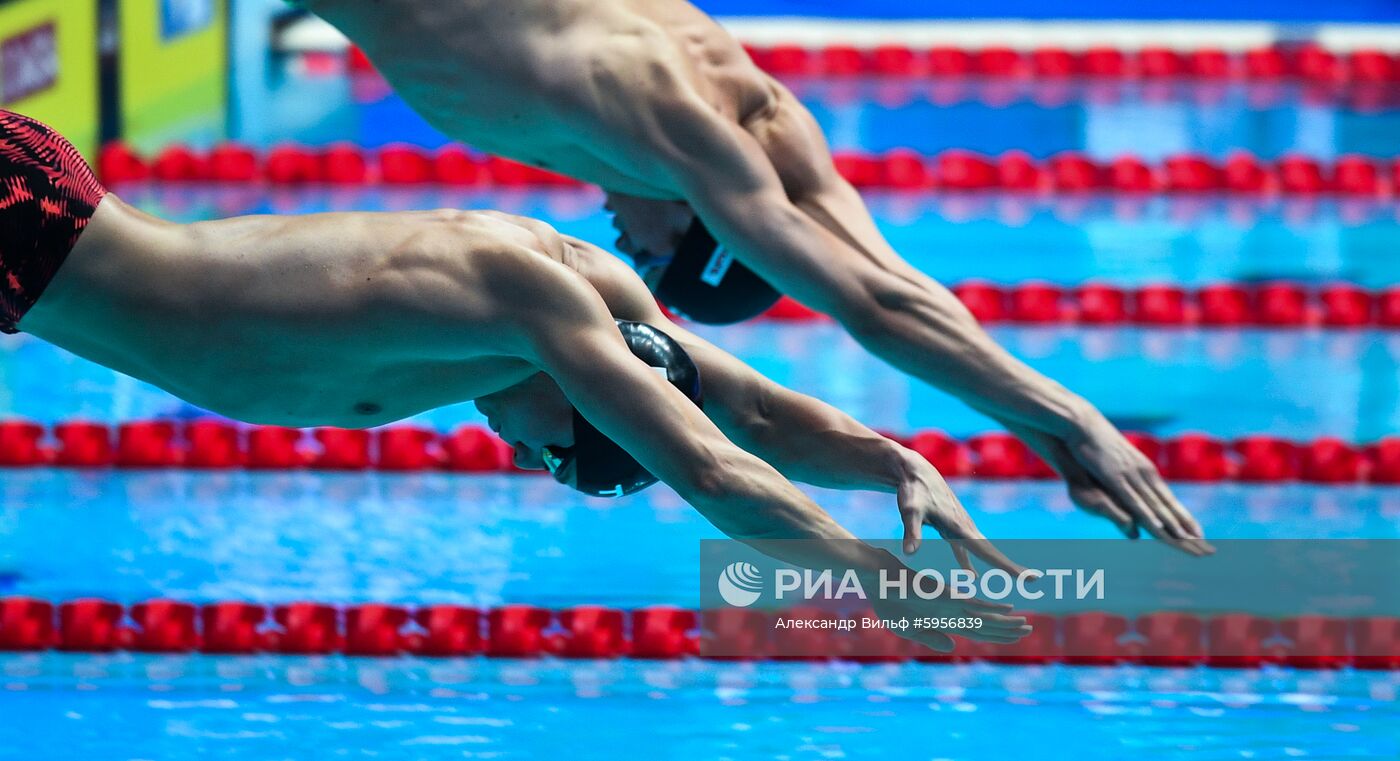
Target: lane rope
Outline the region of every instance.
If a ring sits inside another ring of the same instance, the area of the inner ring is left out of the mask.
[[[1314,43],[1291,46],[1267,46],[1236,53],[1213,47],[1186,49],[1157,46],[1128,49],[1099,45],[1078,50],[1050,45],[1028,49],[1009,46],[970,48],[944,45],[922,48],[895,43],[873,46],[834,43],[822,46],[787,44],[745,47],[753,61],[768,72],[780,76],[961,78],[966,77],[1058,79],[1080,77],[1092,79],[1297,81],[1332,86],[1349,83],[1383,85],[1400,79],[1400,57],[1375,47],[1340,53]],[[347,50],[347,65],[353,72],[374,70],[366,57],[359,50]]]
[[[406,423],[371,430],[331,428],[301,429],[272,426],[249,426],[213,418],[186,421],[166,420],[129,421],[113,426],[91,421],[66,421],[48,427],[32,421],[0,420],[0,468],[34,467],[285,471],[292,470],[489,473],[540,473],[514,468],[511,447],[488,429],[468,424],[446,433]],[[1260,434],[1227,440],[1196,432],[1165,438],[1130,432],[1125,435],[1170,480],[1188,482],[1355,484],[1400,484],[1400,435],[1362,445],[1327,436],[1304,442]],[[958,440],[936,430],[906,434],[885,433],[923,456],[945,476],[993,480],[1055,478],[1055,472],[1014,436],[996,431]]]
[[[992,156],[955,148],[930,156],[903,148],[883,153],[837,152],[834,157],[838,171],[857,188],[911,192],[932,190],[1075,194],[1108,193],[1139,196],[1150,194],[1225,194],[1255,197],[1335,195],[1354,198],[1391,199],[1400,191],[1400,174],[1396,160],[1360,155],[1345,155],[1329,161],[1295,153],[1270,161],[1240,150],[1221,160],[1194,153],[1176,154],[1154,163],[1130,154],[1104,161],[1070,150],[1041,160],[1019,150]],[[549,171],[450,145],[435,151],[401,143],[372,150],[347,142],[324,147],[283,145],[264,151],[228,141],[206,151],[174,143],[153,156],[142,155],[120,141],[104,145],[97,160],[98,175],[109,185],[148,180],[178,183],[208,182],[281,186],[328,185],[336,186],[581,187],[584,183]]]
[[[1310,286],[1294,282],[1275,281],[1252,284],[1221,282],[1194,288],[1168,284],[1151,284],[1132,289],[1095,281],[1072,288],[1038,280],[1005,286],[985,281],[965,281],[950,288],[979,322],[986,324],[1011,323],[1029,325],[1140,326],[1160,328],[1320,328],[1349,329],[1373,327],[1389,329],[1400,328],[1400,286],[1371,290],[1348,282]],[[768,319],[786,322],[826,320],[826,316],[786,297],[765,314]]]
[[[1338,618],[1312,615],[1275,619],[1237,613],[1201,617],[1179,612],[1153,612],[1131,618],[1099,611],[1061,615],[1028,614],[1035,632],[1014,645],[995,645],[959,639],[955,653],[938,653],[900,638],[886,629],[853,629],[849,636],[838,636],[831,627],[774,628],[774,613],[736,608],[695,611],[666,605],[626,610],[589,604],[556,611],[522,604],[485,609],[454,605],[408,606],[378,603],[344,606],[305,601],[271,607],[237,600],[200,604],[157,598],[128,606],[90,597],[57,604],[29,597],[0,598],[0,651],[37,651],[241,654],[268,653],[312,655],[532,658],[536,657],[678,659],[719,652],[722,660],[811,660],[1051,663],[1107,666],[1127,663],[1157,666],[1251,668],[1274,664],[1311,669],[1354,668],[1400,670],[1400,617]],[[784,612],[789,619],[830,621],[862,616],[807,608]]]

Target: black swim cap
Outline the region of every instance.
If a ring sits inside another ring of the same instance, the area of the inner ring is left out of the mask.
[[[697,216],[682,239],[664,272],[654,294],[668,309],[687,319],[706,324],[729,324],[744,321],[757,316],[773,306],[782,295],[756,273],[735,259],[731,254],[720,246]]]
[[[592,496],[617,497],[632,494],[656,483],[657,479],[620,446],[604,435],[575,409],[573,419],[574,445],[570,447],[545,447],[542,452],[543,462],[556,480]],[[617,320],[617,325],[632,353],[648,365],[665,371],[667,379],[698,406],[703,407],[700,378],[697,367],[679,343],[656,328],[642,323]]]

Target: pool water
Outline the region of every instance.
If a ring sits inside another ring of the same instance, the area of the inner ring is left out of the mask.
[[[465,661],[434,663],[342,659],[89,657],[46,656],[6,664],[6,672],[44,672],[21,691],[0,692],[7,720],[0,724],[0,751],[35,748],[33,737],[83,751],[83,757],[132,759],[479,758],[497,759],[654,757],[668,759],[959,759],[995,761],[1018,755],[1051,760],[1191,757],[1204,759],[1377,758],[1400,754],[1400,728],[1394,705],[1400,678],[1390,673],[1321,673],[902,665],[878,666],[771,664],[755,667],[701,663]]]
[[[112,759],[454,758],[879,759],[1372,758],[1400,756],[1400,676],[1392,672],[906,665],[668,663],[38,654],[0,656],[0,757]],[[620,502],[586,499],[539,477],[297,473],[91,472],[33,469],[0,472],[0,595],[73,598],[288,601],[641,606],[696,605],[699,541],[717,532],[664,486]],[[1034,199],[997,195],[872,195],[872,211],[893,244],[919,268],[948,283],[963,280],[1201,284],[1286,278],[1316,283],[1339,279],[1379,288],[1400,282],[1400,218],[1393,203],[1208,199]],[[980,82],[956,91],[914,84],[806,82],[797,86],[839,148],[1083,150],[1098,156],[1249,149],[1266,156],[1299,149],[1324,158],[1351,150],[1388,155],[1398,149],[1394,99],[1353,93],[1321,99],[1300,88],[1072,87],[1061,92]],[[1255,433],[1368,441],[1400,431],[1400,333],[1339,330],[1150,330],[1134,328],[1008,327],[993,332],[1014,353],[1091,399],[1122,426],[1166,435],[1199,429],[1224,437]],[[872,426],[899,431],[939,428],[960,436],[988,430],[991,422],[869,357],[832,325],[822,323],[709,329],[704,334],[778,381],[836,404]],[[117,192],[146,209],[183,221],[245,213],[303,213],[336,209],[498,208],[545,219],[570,233],[604,244],[613,237],[596,191],[469,192],[132,186]],[[1214,538],[1400,538],[1400,487],[1182,484],[1176,489]],[[23,336],[0,338],[0,418],[128,420],[204,414],[160,391]],[[374,80],[288,78],[243,102],[232,136],[265,145],[285,141],[442,142]],[[953,482],[983,531],[995,538],[1112,538],[1112,527],[1076,512],[1057,483]],[[812,491],[856,535],[885,539],[899,530],[893,502],[884,495]],[[482,419],[468,403],[424,414],[419,421],[442,430]]]

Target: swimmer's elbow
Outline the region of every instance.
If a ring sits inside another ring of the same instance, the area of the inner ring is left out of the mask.
[[[698,451],[689,453],[667,482],[684,500],[703,512],[722,529],[728,531],[736,527],[720,525],[728,508],[745,502],[746,486],[754,476],[746,463],[751,457],[731,444],[732,452],[718,446],[697,446]]]
[[[718,456],[690,456],[668,480],[669,485],[684,499],[693,505],[702,506],[724,502],[732,487]]]

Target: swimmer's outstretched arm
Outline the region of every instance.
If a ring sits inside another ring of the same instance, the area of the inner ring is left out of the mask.
[[[705,395],[705,413],[734,443],[754,454],[792,480],[826,488],[867,490],[896,494],[904,530],[903,547],[906,553],[917,552],[922,542],[922,528],[929,525],[950,541],[961,565],[971,569],[968,551],[994,566],[1016,574],[1022,569],[987,541],[937,470],[923,457],[867,427],[835,407],[772,382],[740,360],[670,321],[662,312],[640,278],[620,260],[580,239],[567,239],[580,256],[579,265],[614,317],[643,322],[660,328],[681,343],[699,367]]]
[[[727,440],[704,413],[662,378],[634,358],[616,330],[611,313],[598,293],[578,273],[549,261],[533,268],[534,276],[505,278],[496,293],[511,327],[503,345],[515,347],[515,353],[550,374],[576,408],[605,435],[617,442],[726,534],[741,541],[808,540],[757,546],[782,561],[806,567],[854,570],[863,575],[896,572],[905,567],[893,554],[860,542],[771,467]],[[1023,618],[1006,614],[1009,610],[976,599],[930,603],[984,619],[983,629],[969,630],[968,636],[989,641],[1015,641],[1030,631]],[[952,646],[945,635],[935,632],[921,633],[911,629],[907,636],[941,650]]]
[[[772,382],[733,356],[658,316],[648,320],[681,342],[701,370],[706,397],[706,414],[737,444],[772,465],[790,479],[827,488],[860,489],[896,494],[903,530],[903,550],[911,555],[921,547],[923,526],[930,526],[949,542],[962,567],[972,569],[968,551],[992,565],[1016,575],[1025,569],[1002,554],[981,532],[939,472],[924,457],[870,429],[830,405]]]
[[[1211,552],[1196,520],[1174,497],[1153,466],[1087,401],[1019,361],[994,342],[952,293],[902,260],[885,242],[855,191],[836,173],[820,129],[788,94],[783,105],[801,126],[775,124],[765,148],[746,128],[720,117],[696,95],[678,94],[655,118],[639,123],[637,140],[650,142],[687,200],[719,240],[783,292],[838,319],[861,344],[895,366],[949,392],[1016,431],[1071,483],[1071,496],[1088,511],[1111,516],[1122,527],[1123,514],[1164,541],[1195,555]],[[806,187],[796,193],[783,182],[797,176]]]

